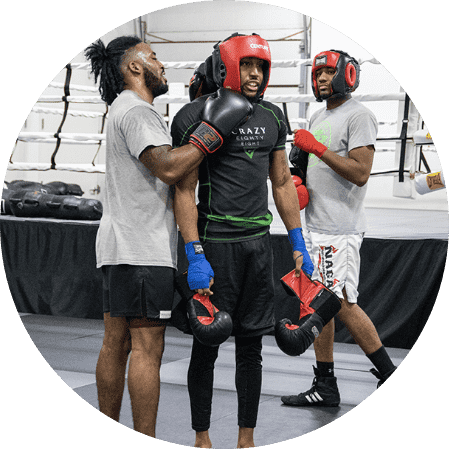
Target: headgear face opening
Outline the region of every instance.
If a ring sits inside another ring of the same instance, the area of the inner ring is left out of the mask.
[[[357,61],[346,53],[338,50],[331,50],[322,52],[315,56],[312,67],[312,85],[313,93],[319,103],[325,99],[345,96],[349,93],[355,91],[359,84],[360,71],[360,67]],[[323,67],[328,67],[336,69],[336,73],[331,82],[331,95],[321,96],[318,88],[316,72]]]
[[[261,85],[258,90],[257,98],[260,98],[264,93],[268,85],[271,69],[271,54],[268,42],[256,34],[248,35],[241,35],[235,33],[225,40],[216,44],[212,55],[213,73],[213,77],[218,86],[230,89],[237,92],[241,92],[240,67],[240,60],[247,57],[253,57],[258,58],[264,61],[263,68],[263,80]]]

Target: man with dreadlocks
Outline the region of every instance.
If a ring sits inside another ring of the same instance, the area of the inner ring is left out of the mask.
[[[106,167],[104,209],[96,240],[97,267],[101,267],[103,279],[103,302],[105,334],[97,365],[96,376],[100,411],[118,421],[124,388],[127,361],[132,347],[128,376],[128,383],[135,430],[154,438],[160,387],[160,364],[163,351],[166,322],[170,318],[174,294],[174,277],[177,261],[177,229],[173,211],[173,184],[199,165],[205,156],[219,149],[224,138],[251,113],[252,105],[240,95],[231,93],[209,102],[202,112],[202,124],[185,145],[175,149],[171,147],[171,138],[165,121],[153,106],[154,98],[168,91],[163,65],[148,44],[133,36],[122,36],[111,41],[106,47],[100,39],[85,49],[85,57],[90,60],[95,82],[100,77],[99,88],[102,99],[110,106],[106,136]]]

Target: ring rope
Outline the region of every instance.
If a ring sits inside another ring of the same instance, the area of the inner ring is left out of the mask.
[[[60,133],[59,136],[64,143],[83,144],[97,144],[100,142],[105,143],[106,138],[106,134],[102,133],[92,134],[94,133]],[[57,140],[54,134],[50,132],[20,132],[17,140],[24,142],[53,143]],[[377,136],[377,141],[399,141],[403,139],[403,137],[392,134],[383,134]],[[292,142],[292,137],[287,138],[287,142]],[[413,139],[412,136],[405,138],[410,141]]]
[[[21,163],[13,162],[10,158],[9,170],[34,170],[45,171],[55,169],[65,171],[74,171],[92,173],[104,173],[105,165],[95,165],[94,161],[98,154],[99,150],[106,140],[103,130],[108,111],[104,112],[69,110],[69,103],[105,104],[99,95],[77,96],[70,95],[69,90],[70,77],[72,70],[90,70],[90,63],[69,63],[66,67],[67,71],[65,83],[52,82],[48,87],[57,88],[64,87],[64,95],[42,95],[36,103],[64,103],[64,110],[35,106],[31,111],[41,113],[62,114],[63,118],[56,134],[37,132],[21,132],[17,140],[26,142],[49,143],[57,142],[56,148],[53,154],[51,164],[45,163]],[[97,151],[91,164],[56,164],[54,158],[61,143],[67,144],[90,145],[98,145]],[[62,133],[61,129],[67,115],[82,116],[90,118],[99,117],[103,119],[101,132],[97,134],[85,133]],[[315,101],[315,97],[309,94],[297,95],[266,95],[265,99],[274,103],[310,103]],[[406,96],[405,92],[384,94],[353,94],[354,98],[360,101],[376,101],[405,100]],[[155,99],[155,103],[164,104],[185,104],[190,102],[189,96],[163,95]],[[289,68],[312,64],[313,59],[300,59],[294,60],[272,61],[272,67]],[[185,61],[183,62],[163,62],[165,69],[195,69],[204,61]],[[98,94],[98,88],[89,86],[71,85],[71,90]],[[359,60],[360,64],[367,63],[380,64],[376,59],[367,59]],[[379,136],[379,140],[401,140],[395,136]],[[300,123],[308,123],[308,119],[296,118],[291,122]],[[287,143],[291,143],[291,139],[287,139]]]
[[[53,168],[51,163],[35,163],[13,162],[8,163],[8,170],[17,171],[48,171],[52,170],[65,171],[70,171],[88,173],[92,173],[105,174],[105,165],[103,164],[96,165],[88,164],[55,164],[55,167]]]
[[[98,88],[93,86],[78,85],[72,84],[71,83],[70,88],[73,91],[91,92],[97,94],[98,94]],[[48,87],[55,88],[64,88],[64,83],[56,82],[51,82],[48,86]]]
[[[105,164],[100,164],[96,165],[90,164],[56,164],[56,170],[65,171],[104,174],[105,172]],[[35,163],[13,162],[8,165],[8,170],[15,171],[48,171],[53,170],[51,163]],[[401,173],[401,171],[395,167],[394,168],[385,170],[378,172],[371,172],[370,176],[390,176]],[[412,176],[411,169],[404,168],[403,175],[410,177]]]
[[[73,110],[68,110],[68,115],[80,117],[94,118],[103,117],[104,113],[102,112],[98,112],[94,111],[90,112],[84,111],[78,111],[71,109]],[[61,109],[41,107],[35,107],[37,106],[33,107],[31,112],[39,113],[52,114],[56,114],[60,115],[64,113],[65,112]]]
[[[305,59],[283,60],[273,60],[271,64],[271,68],[290,68],[299,67],[302,65],[312,65],[314,59],[309,58]],[[168,61],[162,63],[165,69],[195,69],[205,61],[182,61],[178,62]],[[87,63],[75,63],[71,64],[73,69],[84,70],[90,70],[91,68],[90,63],[86,62]],[[366,63],[377,64],[381,63],[374,58],[369,59],[359,59],[358,61],[360,65]]]
[[[38,99],[38,103],[54,103],[66,101],[69,103],[80,103],[103,104],[104,102],[100,96],[72,96],[64,97],[53,95],[43,95]],[[264,96],[264,99],[273,103],[310,103],[314,102],[315,98],[312,94],[296,94],[294,95],[268,95]],[[395,92],[397,93],[377,94],[352,94],[352,97],[357,100],[362,102],[373,101],[401,101],[405,100],[406,94],[405,92]],[[154,99],[154,103],[163,104],[173,104],[171,103],[185,104],[190,102],[189,96],[177,96],[164,94]]]
[[[93,133],[59,133],[59,137],[62,139],[73,141],[76,143],[88,141],[93,140],[96,144],[99,141],[105,140],[105,134]],[[18,139],[25,142],[28,142],[41,139],[48,140],[56,139],[55,134],[51,132],[20,132]]]

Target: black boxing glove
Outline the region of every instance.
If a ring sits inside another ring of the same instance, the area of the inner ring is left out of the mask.
[[[280,320],[275,327],[275,339],[278,346],[284,353],[290,356],[299,356],[305,352],[319,335],[324,327],[324,322],[318,314],[311,314],[299,325],[295,325],[287,318]]]
[[[217,346],[224,342],[231,334],[233,326],[232,320],[229,314],[223,311],[219,311],[212,303],[209,296],[205,295],[195,294],[187,303],[187,313],[190,326],[194,335],[203,345],[212,346]]]
[[[213,79],[212,60],[212,56],[209,56],[194,72],[189,84],[189,94],[190,102],[203,95],[204,95],[216,92],[218,87]]]
[[[288,355],[293,356],[298,356],[305,352],[318,336],[321,332],[324,326],[337,314],[341,308],[341,301],[335,294],[318,281],[312,281],[302,270],[299,278],[295,276],[295,270],[294,269],[281,279],[282,284],[289,295],[296,296],[300,301],[300,318],[299,325],[294,325],[291,321],[286,318],[278,322],[275,328],[275,338],[278,345],[281,350]]]
[[[245,122],[253,112],[253,106],[245,97],[228,89],[221,88],[206,100],[202,115],[202,122],[192,134],[189,141],[200,149],[206,155],[214,152],[220,148],[223,143],[223,138],[228,137],[234,128]]]
[[[309,153],[305,152],[306,151],[300,149],[293,145],[292,144],[291,149],[289,156],[289,162],[293,165],[293,169],[291,169],[291,174],[299,176],[302,180],[305,185],[306,181],[308,163]]]
[[[196,293],[190,289],[187,279],[187,272],[175,277],[175,286],[182,299],[186,302],[186,308],[189,325],[194,336],[203,344],[207,346],[217,346],[224,342],[231,334],[233,327],[232,318],[227,312],[218,310],[211,302],[209,296]]]

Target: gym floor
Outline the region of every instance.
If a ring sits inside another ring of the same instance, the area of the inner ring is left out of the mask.
[[[377,389],[377,379],[368,371],[373,367],[358,345],[335,343],[336,375],[342,400],[339,407],[329,408],[295,408],[282,405],[280,396],[304,391],[310,388],[313,378],[312,366],[315,362],[313,349],[309,349],[300,357],[289,357],[280,351],[271,335],[263,339],[263,382],[255,440],[257,446],[279,443],[305,434],[326,425],[350,411]],[[37,348],[48,363],[69,387],[92,406],[98,408],[95,378],[95,368],[103,337],[104,329],[102,320],[94,320],[27,314],[20,314],[23,324]],[[166,342],[161,371],[161,392],[156,434],[158,439],[186,446],[194,446],[194,432],[191,428],[189,402],[186,381],[192,338],[173,327],[167,327]],[[215,448],[226,449],[235,448],[237,428],[237,403],[234,382],[234,346],[232,338],[221,346],[215,371],[213,407],[210,434]],[[132,416],[129,395],[125,387],[120,423],[132,429]],[[398,366],[410,351],[402,349],[386,348],[394,363]]]

